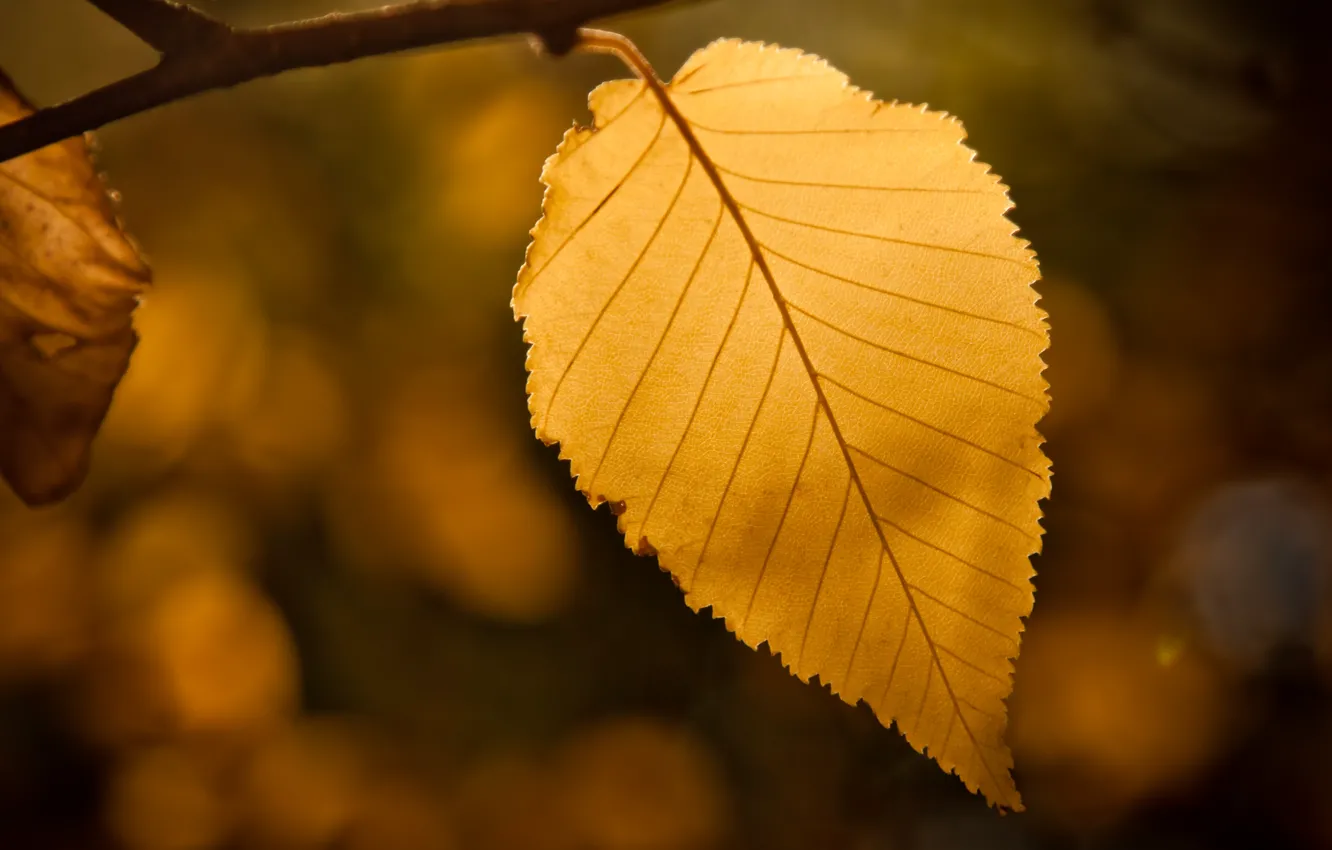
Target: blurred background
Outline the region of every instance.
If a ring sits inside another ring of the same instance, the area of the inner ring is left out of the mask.
[[[718,622],[690,613],[666,574],[624,550],[608,513],[588,511],[554,450],[533,440],[524,401],[523,347],[508,298],[540,202],[539,169],[598,81],[625,73],[605,57],[538,58],[520,38],[301,72],[180,103],[106,129],[101,158],[158,279],[137,320],[143,340],[97,445],[92,479],[67,505],[34,513],[0,494],[0,846],[6,850],[209,850],[227,848],[621,850],[1332,847],[1332,239],[1332,58],[1319,0],[710,0],[619,20],[665,75],[715,36],[767,39],[817,52],[883,98],[928,103],[963,117],[972,143],[1012,188],[1016,220],[1042,259],[1053,410],[1043,426],[1056,472],[1036,601],[1018,662],[1009,735],[1028,812],[1001,819],[870,715],[788,675],[771,655],[741,646]],[[0,64],[37,103],[51,103],[149,65],[152,54],[80,0],[0,0]],[[358,6],[329,0],[216,0],[199,5],[233,23],[262,23]]]

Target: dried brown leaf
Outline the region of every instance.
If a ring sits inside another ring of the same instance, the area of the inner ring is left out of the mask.
[[[150,280],[149,271],[118,223],[112,201],[91,161],[86,139],[68,140],[0,165],[0,473],[23,500],[35,505],[61,499],[77,488],[87,473],[90,447],[136,342],[130,316]],[[0,73],[0,126],[33,112],[6,76]]]

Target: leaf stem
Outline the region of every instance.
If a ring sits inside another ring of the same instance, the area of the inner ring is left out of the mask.
[[[664,85],[647,59],[632,40],[617,32],[583,27],[578,30],[578,39],[576,49],[611,55],[619,59],[648,84],[663,103],[670,101],[664,89]]]

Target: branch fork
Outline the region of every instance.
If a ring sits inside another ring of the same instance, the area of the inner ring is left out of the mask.
[[[192,7],[172,0],[87,0],[90,4],[114,20],[165,57],[181,53],[212,40],[223,40],[233,33],[229,27]]]

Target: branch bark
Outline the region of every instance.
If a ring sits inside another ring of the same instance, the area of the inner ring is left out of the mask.
[[[556,54],[573,41],[575,29],[592,19],[664,4],[671,0],[425,0],[363,12],[337,14],[265,28],[234,29],[174,0],[88,0],[162,54],[155,67],[0,127],[0,163],[101,126],[202,92],[228,87],[297,68],[326,66],[373,56],[476,39],[529,33],[540,37]]]

